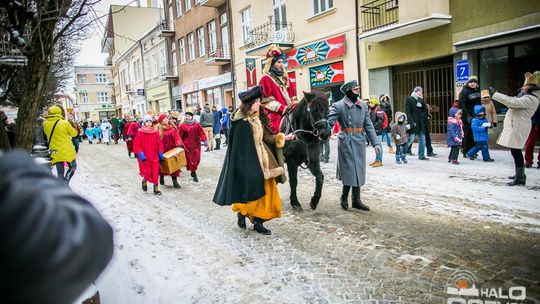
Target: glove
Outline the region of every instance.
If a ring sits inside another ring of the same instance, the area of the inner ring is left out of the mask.
[[[492,123],[486,122],[482,124],[482,127],[489,128],[493,125],[490,124]]]
[[[162,161],[164,160],[163,153],[162,152],[158,152],[159,160]]]
[[[498,91],[493,87],[490,86],[489,88],[489,92],[490,98],[492,98],[494,93]]]
[[[208,147],[208,140],[204,140],[206,141],[203,141],[204,146],[207,147]]]
[[[380,145],[375,145],[374,147],[373,145],[376,155],[380,155],[382,153],[382,149]]]
[[[400,135],[396,135],[396,140],[398,140],[402,137]]]
[[[146,159],[145,155],[144,154],[141,150],[139,153],[138,151],[138,156],[141,161],[145,161]]]
[[[497,128],[495,127],[497,127],[497,122],[493,122],[493,127]]]
[[[462,141],[462,139],[458,137],[454,137],[454,141],[458,143],[461,143]]]
[[[406,127],[407,130],[410,130],[411,126],[410,124],[407,124]]]

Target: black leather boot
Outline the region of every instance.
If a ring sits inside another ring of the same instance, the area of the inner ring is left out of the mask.
[[[199,182],[196,171],[191,171],[191,177],[192,177],[194,182]]]
[[[254,230],[259,233],[265,235],[269,235],[271,234],[271,230],[268,229],[263,226],[263,223],[262,219],[258,218],[254,218]]]
[[[349,191],[351,187],[350,186],[346,186],[344,185],[342,190],[342,194],[340,199],[340,203],[341,207],[345,210],[348,210],[348,197]]]
[[[245,229],[246,229],[246,225],[245,216],[243,215],[239,212],[237,214],[237,223],[240,228]]]
[[[174,176],[172,178],[172,183],[174,188],[181,188],[180,184],[178,183],[177,178],[178,177]]]
[[[216,143],[216,148],[215,146],[214,150],[220,150],[221,139],[219,138],[217,138],[215,139]]]
[[[147,185],[147,181],[145,180],[143,180],[142,183],[142,190],[146,192],[148,189]]]
[[[506,184],[509,186],[521,185],[525,185],[526,183],[525,167],[516,167],[516,174],[514,180]]]
[[[162,193],[159,189],[159,186],[158,185],[154,185],[153,189],[153,193],[156,195],[162,195]]]
[[[360,210],[369,211],[370,209],[368,206],[363,204],[360,198],[360,187],[352,187],[352,208],[358,209]]]
[[[165,184],[164,181],[164,176],[162,175],[160,175],[159,179],[159,183],[160,185],[164,185]]]

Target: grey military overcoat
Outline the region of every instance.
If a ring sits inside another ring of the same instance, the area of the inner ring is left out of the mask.
[[[333,104],[328,119],[331,129],[337,120],[342,130],[338,136],[338,148],[337,179],[342,181],[343,185],[356,187],[364,185],[366,174],[366,133],[369,138],[371,145],[380,144],[373,125],[368,113],[368,105],[364,102],[360,102],[360,105],[352,103],[346,95],[344,98]],[[364,128],[364,132],[360,132],[352,133],[343,131],[344,128]]]

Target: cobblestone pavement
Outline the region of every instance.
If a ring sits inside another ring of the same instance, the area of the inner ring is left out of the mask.
[[[373,208],[371,212],[343,211],[337,203],[341,184],[334,179],[335,159],[323,166],[326,177],[322,200],[317,211],[306,210],[314,185],[313,178],[305,171],[300,173],[299,196],[306,212],[293,212],[288,204],[288,185],[280,185],[284,211],[283,217],[266,224],[272,231],[272,236],[260,236],[248,227],[245,232],[235,225],[236,218],[229,208],[217,206],[211,202],[225,150],[204,153],[199,173],[200,183],[193,183],[185,173],[180,179],[182,189],[173,189],[168,178],[161,197],[141,192],[135,159],[128,159],[124,144],[110,146],[82,144],[78,159],[79,167],[71,185],[74,190],[90,198],[115,228],[115,259],[110,271],[123,273],[98,286],[104,298],[115,290],[130,288],[122,297],[132,303],[239,303],[446,303],[445,285],[456,270],[468,270],[475,274],[481,286],[508,288],[512,286],[526,286],[528,303],[540,303],[540,234],[493,221],[440,212],[427,206],[431,200],[443,201],[456,198],[446,195],[427,198],[422,189],[407,189],[389,186],[374,187],[367,184],[362,191],[363,200]],[[454,204],[472,205],[469,200]],[[184,290],[195,288],[191,293]],[[385,191],[385,196],[376,195]]]

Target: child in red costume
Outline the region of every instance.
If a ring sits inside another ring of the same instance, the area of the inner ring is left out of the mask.
[[[157,129],[159,132],[160,138],[162,142],[163,148],[165,152],[178,147],[182,144],[176,125],[169,121],[165,113],[161,113],[158,117],[157,122],[158,122]],[[179,184],[177,179],[180,174],[180,169],[170,174],[159,171],[159,177],[160,175],[159,181],[160,185],[164,185],[164,176],[169,174],[172,178],[173,186],[175,188],[182,188]]]
[[[207,138],[203,129],[199,123],[193,118],[193,113],[189,112],[185,112],[185,121],[179,126],[178,131],[182,141],[185,150],[186,156],[187,166],[187,170],[191,171],[191,176],[195,182],[198,182],[198,178],[196,172],[198,166],[200,162],[201,154],[201,148],[200,142],[204,140],[205,147],[208,147],[208,143]]]
[[[158,185],[159,163],[163,158],[163,147],[162,142],[159,136],[159,133],[155,127],[153,127],[152,117],[146,114],[143,119],[143,125],[137,132],[134,143],[134,153],[138,156],[138,160],[140,175],[143,177],[142,186],[143,191],[147,191],[147,181],[148,181],[154,184],[154,195],[162,195]]]

